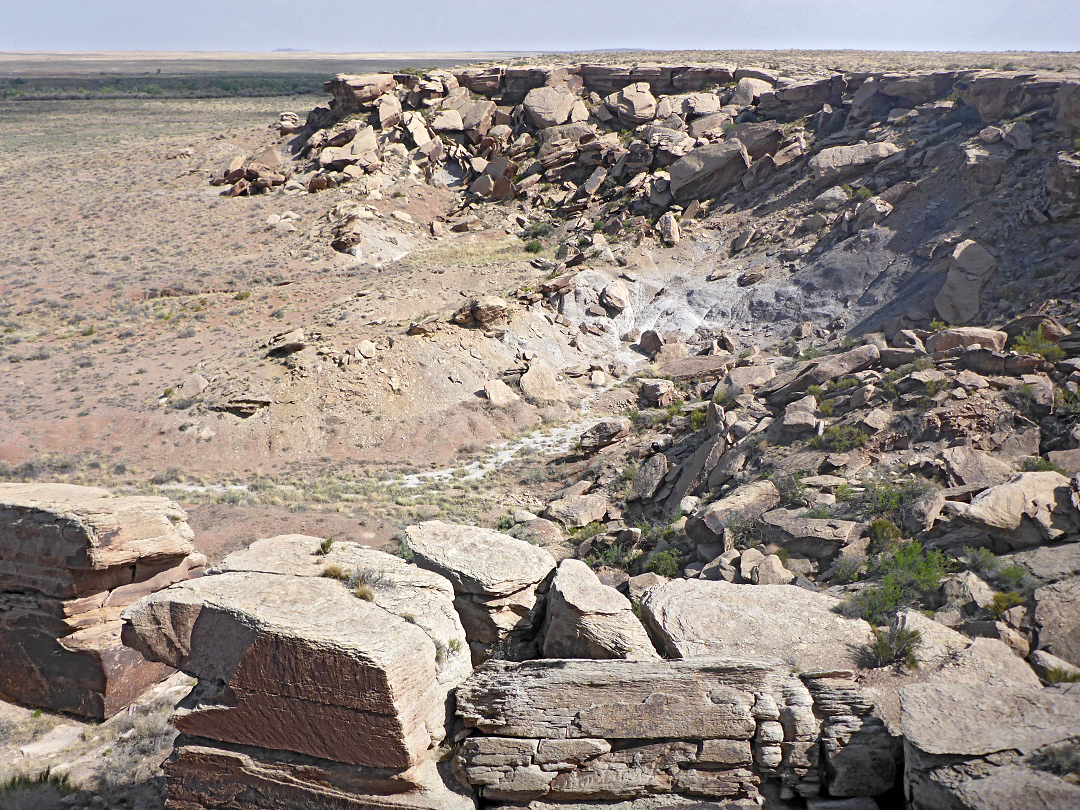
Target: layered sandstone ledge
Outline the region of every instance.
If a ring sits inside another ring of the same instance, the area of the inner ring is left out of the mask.
[[[0,484],[0,698],[102,720],[129,705],[145,688],[169,675],[169,667],[147,661],[120,642],[120,611],[140,597],[201,573],[206,560],[195,551],[184,513],[172,500],[154,497],[117,497],[100,488],[55,484]]]

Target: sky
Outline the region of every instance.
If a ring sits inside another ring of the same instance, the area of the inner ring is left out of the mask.
[[[9,0],[0,0],[0,51],[264,51],[295,49],[325,52],[550,51],[617,49],[830,49],[903,50],[1080,50],[1080,0],[610,0],[488,0],[482,3],[459,0],[332,0]]]

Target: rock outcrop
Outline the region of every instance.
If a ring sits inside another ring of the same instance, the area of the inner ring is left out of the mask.
[[[1075,756],[1076,739],[1080,736],[1080,696],[1072,689],[1024,690],[990,686],[936,685],[906,687],[901,693],[905,767],[905,796],[911,810],[938,810],[942,808],[985,808],[991,810],[1034,807],[1061,808],[1080,805],[1080,786],[1061,778],[1045,761],[1058,746]]]
[[[172,500],[155,497],[117,497],[100,488],[55,484],[0,484],[0,697],[51,710],[72,713],[101,721],[129,705],[143,690],[171,674],[169,667],[147,661],[121,644],[121,610],[140,597],[180,581],[200,575],[206,559],[195,552],[185,514]]]
[[[579,560],[566,559],[558,567],[549,589],[546,626],[542,653],[548,658],[595,658],[654,659],[659,658],[643,626],[634,614],[630,601],[615,589],[602,584],[589,567]]]
[[[464,634],[451,609],[451,584],[436,575],[416,569],[396,558],[349,544],[336,544],[325,553],[320,538],[291,535],[259,541],[247,550],[226,558],[212,575],[177,585],[138,601],[124,612],[124,640],[150,659],[181,669],[199,680],[193,692],[178,708],[172,723],[182,732],[164,769],[170,806],[215,807],[244,810],[269,806],[295,808],[386,807],[430,810],[473,807],[472,799],[447,789],[437,771],[433,750],[445,736],[447,693],[469,669]]]
[[[406,534],[416,565],[444,576],[452,583],[455,594],[454,604],[464,625],[474,662],[484,661],[497,649],[501,656],[520,659],[535,657],[540,641],[538,637],[544,615],[545,596],[549,578],[556,564],[550,553],[534,545],[493,530],[439,521],[430,521],[409,528]]]

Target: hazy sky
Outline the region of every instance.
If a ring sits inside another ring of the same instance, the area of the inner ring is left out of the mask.
[[[488,0],[482,3],[453,0],[332,0],[0,0],[0,50],[155,50],[266,51],[289,48],[331,52],[531,50],[545,51],[620,48],[676,49],[833,48],[938,50],[1080,50],[1080,0],[647,0]]]

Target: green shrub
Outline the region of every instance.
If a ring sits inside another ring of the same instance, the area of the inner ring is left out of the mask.
[[[407,540],[404,536],[400,536],[397,538],[399,541],[399,546],[395,555],[406,561],[412,561],[414,556],[413,551],[409,545]]]
[[[736,396],[730,388],[719,388],[714,394],[712,398],[712,402],[725,410],[729,410],[737,406]]]
[[[868,482],[866,486],[866,500],[868,509],[873,515],[890,517],[895,520],[901,518],[915,502],[932,488],[930,483],[919,479],[912,479],[901,483],[875,482]]]
[[[897,664],[910,669],[918,668],[915,653],[922,643],[921,635],[918,630],[901,628],[894,620],[887,628],[875,630],[875,638],[870,647],[869,655],[871,666],[880,667]]]
[[[586,564],[595,569],[605,567],[626,571],[637,555],[631,547],[616,544],[607,548],[591,552],[585,559]]]
[[[868,200],[873,196],[872,190],[867,186],[862,186],[857,189],[855,193],[855,199],[860,202]]]
[[[860,617],[875,625],[886,625],[899,609],[917,604],[927,593],[938,588],[946,570],[945,558],[940,550],[925,550],[918,541],[913,541],[899,547],[893,554],[883,556],[872,562],[869,567],[871,575],[880,575],[881,579],[878,584],[846,600],[841,609],[847,615]]]
[[[526,243],[524,248],[526,252],[535,254],[540,253],[543,249],[542,243],[537,239],[533,239]]]
[[[1032,764],[1035,768],[1052,773],[1061,777],[1076,775],[1080,775],[1080,748],[1076,743],[1053,746],[1046,748],[1032,758]]]
[[[246,290],[244,291],[240,291],[235,294],[234,299],[238,301],[248,300],[252,295],[251,291]]]
[[[1066,669],[1062,667],[1056,667],[1049,670],[1045,677],[1046,682],[1051,685],[1066,683],[1073,683],[1080,682],[1080,672],[1070,669]]]
[[[1065,475],[1069,475],[1062,467],[1040,456],[1032,456],[1026,458],[1021,465],[1024,472],[1040,472],[1053,471]]]
[[[706,411],[702,409],[703,410],[697,410],[691,413],[689,419],[689,428],[693,431],[699,430],[705,426],[706,420]]]
[[[666,549],[653,555],[646,565],[646,571],[653,572],[660,576],[672,578],[679,576],[683,565],[683,555],[677,549]]]
[[[66,774],[62,775],[52,774],[50,767],[33,777],[24,774],[13,776],[0,786],[0,805],[7,810],[41,810],[54,807],[58,808],[68,806],[70,799],[65,798],[78,791]]]
[[[963,547],[961,560],[966,568],[994,587],[1005,592],[1014,592],[1022,596],[1028,595],[1032,590],[1032,581],[1026,569],[1016,564],[1003,567],[1000,561],[992,552],[985,548]]]
[[[819,402],[818,409],[822,416],[827,417],[834,416],[836,404],[834,400],[826,399],[826,400]]]
[[[885,552],[901,538],[902,533],[899,527],[891,520],[887,518],[877,518],[870,523],[868,530],[868,536],[871,541],[871,553],[878,554]]]
[[[812,446],[825,448],[837,452],[844,452],[865,445],[869,438],[865,431],[856,426],[848,425],[833,425],[825,430],[822,435],[814,438],[811,442]]]
[[[1065,357],[1065,351],[1056,343],[1046,338],[1043,333],[1041,324],[1034,330],[1015,337],[1012,348],[1019,353],[1038,355],[1050,362],[1057,362]]]
[[[602,534],[607,530],[603,523],[594,521],[581,528],[570,530],[570,535],[574,537],[576,543],[580,543]]]
[[[324,556],[329,553],[333,546],[335,541],[332,536],[324,539],[321,542],[317,553],[322,556]]]
[[[811,345],[796,358],[803,361],[816,359],[822,357],[823,353],[815,346]]]
[[[995,620],[1000,619],[1005,612],[1012,608],[1023,604],[1025,600],[1020,594],[1014,591],[995,593],[992,602],[987,608],[989,613]]]
[[[842,557],[836,561],[833,567],[832,574],[832,581],[838,584],[848,584],[857,581],[861,576],[863,565],[861,560],[851,557]]]
[[[805,518],[816,519],[828,519],[830,516],[829,511],[826,506],[820,505],[815,507],[804,510],[801,516]]]

